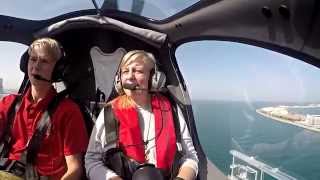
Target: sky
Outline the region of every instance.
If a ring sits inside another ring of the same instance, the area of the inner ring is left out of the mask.
[[[320,70],[299,60],[268,50],[239,43],[216,41],[201,41],[197,42],[192,42],[182,45],[177,49],[176,56],[180,69],[186,82],[192,99],[236,100],[255,101],[279,101],[302,102],[306,101],[315,102],[320,102]],[[26,1],[10,0],[4,0],[0,9],[0,15],[10,15],[34,20],[45,19],[71,11],[89,8],[93,8],[92,0],[62,0],[50,1],[36,0],[31,3]],[[7,89],[17,89],[22,81],[23,75],[19,69],[19,62],[21,54],[28,48],[24,45],[6,42],[0,42],[0,65],[1,69],[0,74],[0,78],[4,79],[4,87]],[[195,1],[178,1],[164,0],[160,1],[146,0],[142,12],[143,15],[156,19],[160,19],[172,15],[176,12],[191,5]],[[120,10],[130,10],[132,1],[124,0],[118,1]],[[102,0],[97,0],[98,4],[102,4]]]
[[[233,42],[213,41],[199,41],[197,42],[190,42],[181,46],[177,49],[176,56],[177,60],[190,92],[191,96],[195,99],[215,99],[222,100],[226,99],[238,101],[258,101],[307,102],[320,102],[320,70],[315,67],[297,59],[265,49],[248,45]]]

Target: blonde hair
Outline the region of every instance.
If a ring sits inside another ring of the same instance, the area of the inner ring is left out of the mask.
[[[117,103],[116,107],[117,105],[117,108],[124,109],[132,107],[136,106],[135,105],[135,104],[131,97],[128,96],[124,94],[125,95],[120,95],[120,96],[112,100],[107,103],[106,102],[106,106],[111,105],[117,100],[117,102],[115,103]]]
[[[45,38],[40,38],[34,41],[33,42],[29,47],[28,52],[29,56],[36,48],[41,48],[46,50],[49,54],[52,57],[56,60],[59,60],[63,55],[62,48],[58,42],[54,39],[47,37],[43,37]]]
[[[140,50],[133,50],[128,52],[123,56],[123,57],[119,66],[118,73],[122,74],[121,73],[121,69],[136,61],[141,61],[149,67],[151,71],[156,66],[156,62],[155,58],[153,54],[146,51]],[[130,97],[121,92],[120,95],[118,103],[120,108],[126,108],[133,107],[135,103],[134,102]]]
[[[119,71],[123,68],[127,66],[133,62],[137,61],[141,61],[145,64],[150,68],[150,70],[155,67],[156,62],[155,58],[153,54],[142,50],[134,50],[127,52],[123,57],[120,64]]]

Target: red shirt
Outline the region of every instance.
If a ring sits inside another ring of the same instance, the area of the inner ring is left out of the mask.
[[[42,143],[41,143],[35,166],[40,175],[46,175],[50,176],[54,179],[60,179],[66,171],[66,167],[65,156],[72,155],[85,152],[88,144],[88,137],[83,118],[78,106],[74,102],[69,99],[65,98],[59,104],[55,112],[51,117],[51,126],[46,134]],[[9,159],[19,159],[22,152],[26,149],[26,145],[35,130],[43,112],[50,101],[56,95],[56,91],[52,88],[48,93],[45,98],[36,103],[32,102],[28,97],[31,97],[31,93],[30,88],[22,100],[21,105],[15,117],[12,132],[11,130],[13,143],[9,156]],[[10,95],[3,98],[0,102],[0,124],[0,128],[4,126],[3,119],[5,119],[8,108],[16,95]]]

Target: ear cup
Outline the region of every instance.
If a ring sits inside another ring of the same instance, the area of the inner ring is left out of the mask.
[[[52,74],[51,80],[54,82],[64,81],[63,80],[64,76],[64,72],[66,68],[68,63],[67,62],[66,54],[63,47],[60,44],[59,48],[60,47],[61,56],[59,60],[56,63],[53,71]]]
[[[161,71],[157,70],[157,68],[155,68],[154,72],[151,73],[150,75],[151,75],[149,79],[149,87],[150,91],[152,91],[157,92],[162,90],[162,88],[164,88],[166,82],[166,78],[165,74]]]
[[[67,64],[65,58],[63,57],[64,58],[60,58],[56,63],[53,71],[52,74],[51,80],[54,82],[58,82],[63,80],[64,75],[64,71],[66,68]]]
[[[26,74],[27,74],[28,68],[28,62],[29,58],[28,51],[25,51],[22,55],[20,59],[20,70]]]
[[[166,77],[164,73],[165,72],[160,71],[158,67],[158,65],[153,55],[152,56],[151,58],[150,56],[150,60],[152,60],[154,64],[154,68],[151,70],[149,80],[149,90],[153,92],[157,92],[162,90],[165,85],[166,81]]]
[[[148,85],[148,89],[151,91],[156,92],[161,91],[163,87],[164,87],[166,82],[166,78],[165,74],[161,71],[158,70],[158,67],[155,59],[153,55],[142,50],[132,50],[134,51],[130,51],[125,55],[120,63],[120,65],[122,61],[126,62],[128,60],[133,56],[138,53],[143,53],[150,58],[147,58],[152,61],[154,65],[154,68],[151,69]],[[115,77],[114,84],[115,90],[116,90],[118,94],[124,94],[124,93],[121,82],[121,75],[119,71],[120,66],[118,69],[117,75]]]
[[[124,94],[121,83],[121,77],[119,76],[121,76],[119,72],[118,72],[115,77],[114,84],[115,89],[118,94],[120,95]]]

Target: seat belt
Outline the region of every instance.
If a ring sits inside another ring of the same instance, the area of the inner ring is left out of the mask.
[[[23,96],[25,93],[30,84],[29,81],[30,80],[25,81],[26,77],[26,75],[25,75],[23,83],[24,84],[20,86],[19,92],[21,92],[21,94],[18,94],[13,101],[8,110],[7,114],[6,127],[1,137],[0,138],[0,161],[1,159],[0,166],[0,170],[4,164],[3,158],[7,158],[10,150],[11,142],[11,132],[13,125],[14,120],[16,113],[19,109],[22,101]]]
[[[44,138],[47,131],[50,127],[51,125],[51,121],[50,116],[48,111],[47,110],[42,113],[42,116],[40,120],[37,125],[37,127],[27,146],[27,149],[23,153],[20,158],[21,162],[26,162],[25,169],[24,178],[27,180],[32,180],[39,179],[38,173],[36,171],[33,165],[35,162],[40,146],[40,145]]]
[[[26,159],[28,164],[29,163],[34,164],[35,162],[36,156],[38,152],[40,145],[42,141],[45,136],[45,134],[50,127],[51,125],[51,119],[50,119],[55,111],[58,105],[62,98],[66,97],[65,96],[64,90],[56,95],[51,101],[48,105],[47,109],[43,112],[41,118],[38,123],[34,133],[33,134],[27,146],[27,155]]]
[[[108,144],[117,143],[118,137],[118,122],[115,117],[112,110],[112,106],[110,105],[108,105],[104,107],[104,121],[105,127],[106,141]]]
[[[178,105],[175,106],[174,103],[172,106],[171,104],[172,110],[173,118],[175,130],[176,138],[176,143],[177,149],[175,154],[173,163],[171,167],[170,174],[170,179],[174,179],[177,175],[179,171],[180,164],[180,160],[183,156],[182,145],[182,139],[180,127],[180,123],[178,113]]]
[[[13,101],[8,110],[7,115],[7,123],[3,133],[1,138],[0,136],[0,158],[6,158],[8,155],[11,144],[11,130],[12,128],[15,115],[19,108],[21,104],[22,99],[22,95],[18,95]],[[0,165],[1,167],[1,163]]]
[[[64,98],[67,92],[67,90],[63,90],[63,91],[57,94],[51,101],[48,105],[47,109],[43,112],[41,118],[38,123],[37,127],[30,140],[25,151],[22,155],[20,159],[23,161],[21,162],[26,162],[25,177],[26,180],[30,180],[39,179],[39,178],[38,174],[34,168],[35,161],[41,144],[44,138],[46,133],[51,126],[51,118],[62,98]],[[42,179],[45,177],[41,177]]]

